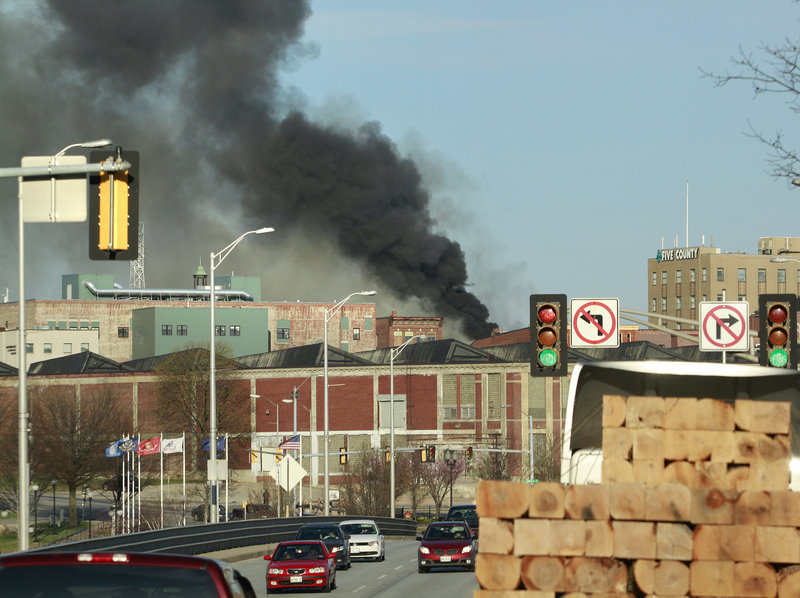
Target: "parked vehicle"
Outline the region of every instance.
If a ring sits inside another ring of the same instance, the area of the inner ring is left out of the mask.
[[[322,591],[329,592],[336,587],[336,565],[334,555],[328,549],[324,542],[316,540],[314,541],[288,541],[279,543],[272,555],[265,555],[264,559],[269,561],[266,573],[266,583],[267,593],[276,593],[281,590],[300,588],[318,588]]]
[[[205,504],[200,504],[193,508],[191,512],[192,518],[196,521],[201,521],[210,522],[210,511],[208,512]],[[218,505],[219,511],[219,521],[226,521],[226,514],[224,505]]]
[[[66,596],[136,596],[163,597],[184,596],[224,598],[256,598],[251,583],[229,564],[207,558],[151,553],[53,553],[18,553],[0,557],[0,596],[23,598]]]
[[[322,540],[335,557],[337,567],[348,570],[351,566],[351,555],[349,539],[350,536],[344,532],[337,523],[311,523],[301,526],[296,535],[295,540]]]
[[[355,519],[341,521],[339,524],[344,533],[349,535],[351,558],[373,558],[379,561],[385,560],[385,544],[384,537],[375,521],[370,519]]]
[[[471,571],[474,571],[477,550],[473,532],[466,521],[459,522],[451,521],[439,521],[430,523],[422,536],[417,536],[416,540],[420,542],[418,550],[418,573],[426,573],[435,567],[465,567]]]

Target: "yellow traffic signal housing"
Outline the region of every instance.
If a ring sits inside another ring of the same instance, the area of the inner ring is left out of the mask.
[[[280,463],[281,462],[283,458],[284,450],[277,447],[276,452],[275,459],[276,463]]]
[[[99,251],[125,251],[129,248],[128,235],[128,227],[129,171],[101,172],[99,190],[100,197],[99,210],[99,218],[98,247]]]
[[[348,460],[347,450],[344,446],[339,449],[340,452],[339,461],[341,465],[343,465],[347,464]]]

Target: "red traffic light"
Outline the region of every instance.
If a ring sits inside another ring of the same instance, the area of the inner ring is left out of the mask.
[[[540,321],[547,324],[551,324],[556,321],[558,315],[558,311],[556,307],[550,304],[545,304],[538,308],[537,316]]]
[[[788,311],[786,306],[780,303],[776,303],[769,308],[768,313],[768,318],[771,322],[776,323],[782,323],[786,321],[788,317]]]

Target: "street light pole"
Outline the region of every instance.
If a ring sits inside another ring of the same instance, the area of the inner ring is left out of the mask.
[[[18,543],[20,551],[29,550],[29,545],[30,474],[28,450],[29,418],[27,395],[26,335],[24,256],[24,242],[23,177],[21,174],[18,178],[18,241],[19,263],[18,338],[18,479]],[[71,144],[65,147],[52,157],[51,162],[56,165],[58,158],[70,149],[77,147],[88,148],[106,147],[113,144],[108,138]]]
[[[353,292],[330,308],[325,310],[324,319],[324,337],[323,341],[324,347],[324,434],[323,438],[324,468],[324,480],[323,511],[324,516],[328,517],[330,512],[329,505],[329,412],[328,371],[328,323],[343,305],[352,297],[356,295],[371,296],[378,294],[376,290],[365,291]]]
[[[53,493],[53,500],[52,519],[52,523],[55,527],[56,521],[56,488],[57,480],[53,478],[51,481]]]
[[[390,348],[390,505],[390,518],[395,517],[395,451],[395,433],[394,410],[394,370],[393,368],[394,360],[402,351],[409,344],[416,339],[421,338],[426,338],[426,335],[420,334],[407,339],[403,344],[396,348]]]
[[[210,436],[209,481],[211,485],[211,510],[210,521],[216,524],[219,520],[218,499],[218,477],[216,451],[217,421],[216,404],[216,375],[215,326],[215,270],[236,246],[247,236],[251,234],[260,234],[273,232],[274,228],[264,227],[259,229],[246,232],[216,254],[210,252],[210,285],[209,289],[210,303],[210,371],[209,375],[210,393],[210,407],[209,411],[210,427]]]

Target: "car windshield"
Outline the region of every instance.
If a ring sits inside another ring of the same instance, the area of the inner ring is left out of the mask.
[[[362,534],[371,535],[375,535],[378,533],[376,527],[371,524],[344,524],[340,527],[347,533],[353,535]]]
[[[430,526],[427,531],[425,537],[426,540],[443,540],[466,539],[470,538],[466,526],[446,526]]]
[[[478,518],[476,511],[472,509],[464,509],[462,510],[456,510],[451,513],[450,518],[452,520],[472,520]]]
[[[297,539],[317,539],[322,540],[339,539],[340,535],[337,528],[305,528],[298,531]]]
[[[273,561],[279,561],[305,559],[320,559],[324,558],[322,549],[319,545],[309,544],[301,544],[297,545],[282,545],[277,548],[273,557]]]
[[[111,596],[129,598],[217,598],[219,594],[209,573],[203,570],[174,567],[123,565],[65,565],[61,566],[40,565],[0,568],[0,595],[24,598],[91,598]]]

